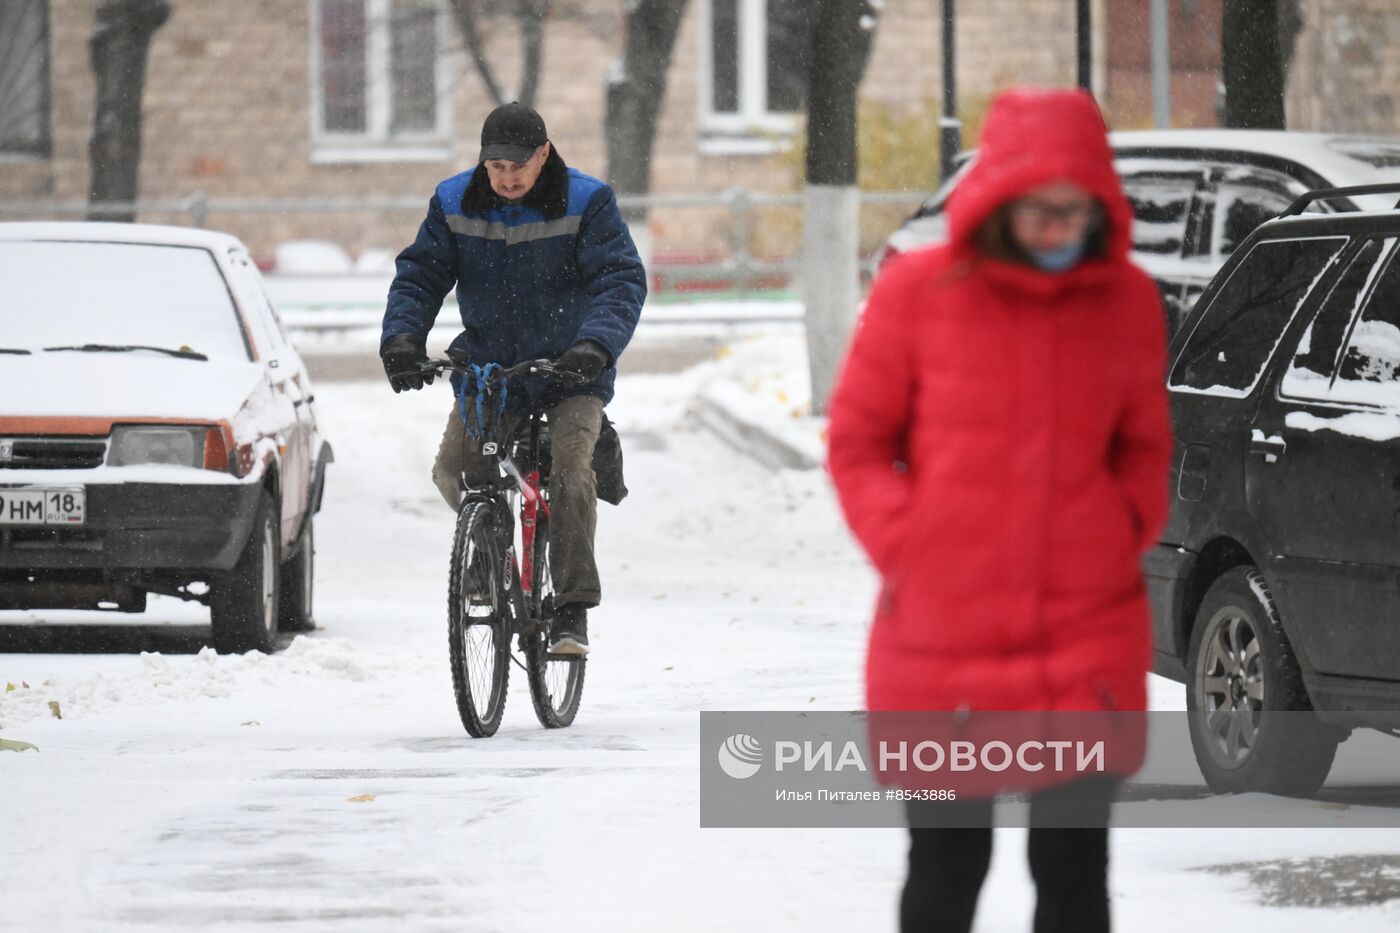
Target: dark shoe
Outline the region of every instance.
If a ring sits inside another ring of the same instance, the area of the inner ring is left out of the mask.
[[[589,651],[587,631],[586,605],[573,603],[557,608],[552,623],[552,629],[548,651],[552,654],[577,655],[586,655]]]

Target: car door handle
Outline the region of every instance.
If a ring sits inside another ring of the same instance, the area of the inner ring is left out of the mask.
[[[1273,462],[1285,453],[1287,447],[1286,442],[1279,436],[1265,437],[1262,432],[1255,430],[1249,442],[1249,454],[1264,457],[1267,462]]]

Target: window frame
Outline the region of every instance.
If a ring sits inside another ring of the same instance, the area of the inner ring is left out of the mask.
[[[736,112],[715,112],[714,105],[712,0],[697,0],[697,32],[699,44],[697,75],[697,102],[701,154],[741,155],[746,154],[768,154],[788,149],[799,129],[801,112],[775,113],[767,111],[767,0],[736,0],[737,22],[738,108]]]
[[[1356,295],[1356,303],[1347,319],[1331,362],[1325,391],[1321,393],[1310,393],[1297,387],[1289,388],[1290,377],[1294,370],[1302,341],[1312,330],[1352,268],[1371,243],[1393,238],[1384,234],[1357,235],[1353,244],[1347,249],[1337,276],[1311,310],[1307,325],[1294,343],[1292,356],[1282,370],[1275,395],[1279,401],[1314,404],[1336,404],[1338,400],[1331,398],[1331,389],[1340,368],[1341,359],[1349,343],[1358,315],[1369,299],[1369,294],[1380,274],[1386,257],[1381,254],[1373,263],[1371,273]]]
[[[394,133],[390,128],[392,110],[391,39],[389,21],[393,0],[359,0],[365,7],[366,39],[365,89],[367,129],[361,133],[329,131],[324,128],[321,22],[322,0],[308,0],[310,17],[308,35],[310,69],[309,110],[310,161],[314,164],[349,162],[436,161],[452,159],[452,99],[453,75],[446,46],[451,24],[444,2],[433,0],[437,44],[434,77],[436,85],[435,121],[433,130],[411,133]]]
[[[1329,273],[1338,274],[1341,270],[1322,269],[1278,332],[1272,347],[1248,386],[1238,389],[1219,386],[1200,388],[1185,382],[1182,370],[1186,363],[1186,356],[1198,331],[1223,292],[1256,250],[1272,244],[1335,241],[1341,244],[1328,263],[1349,263],[1355,236],[1343,233],[1294,236],[1280,235],[1248,240],[1241,245],[1249,248],[1241,254],[1238,249],[1230,258],[1228,276],[1221,277],[1218,273],[1207,295],[1202,295],[1200,301],[1210,300],[1198,313],[1192,310],[1193,326],[1182,342],[1170,365],[1167,376],[1168,392],[1233,399],[1241,402],[1254,396],[1276,358],[1288,332],[1297,322],[1299,313],[1311,309],[1316,299],[1317,289]]]
[[[1400,232],[1374,233],[1360,238],[1333,287],[1314,311],[1309,327],[1313,326],[1337,284],[1369,244],[1380,242],[1382,246],[1370,272],[1358,295],[1335,355],[1324,394],[1311,394],[1301,391],[1285,391],[1286,377],[1292,370],[1292,359],[1279,382],[1277,396],[1280,401],[1320,404],[1351,409],[1384,410],[1395,407],[1381,402],[1337,394],[1336,390],[1339,382],[1350,382],[1339,379],[1347,352],[1352,345],[1356,329],[1365,317],[1382,279],[1394,271],[1400,271]]]
[[[1130,250],[1136,256],[1159,260],[1181,261],[1189,256],[1189,245],[1193,231],[1193,218],[1198,214],[1202,188],[1204,181],[1201,173],[1185,169],[1168,169],[1157,161],[1115,159],[1115,170],[1119,176],[1126,196],[1133,200],[1130,190],[1137,183],[1155,184],[1165,187],[1179,183],[1185,187],[1185,210],[1181,221],[1180,242],[1173,252],[1138,250],[1136,238],[1130,235]],[[1133,223],[1134,227],[1141,222],[1134,210]]]
[[[40,135],[38,140],[30,146],[5,147],[4,141],[0,139],[0,163],[27,163],[51,160],[53,156],[52,28],[53,18],[50,0],[35,0],[34,7],[39,10],[40,82],[38,106],[40,117]]]

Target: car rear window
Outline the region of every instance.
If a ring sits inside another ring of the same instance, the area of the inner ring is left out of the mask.
[[[1255,244],[1233,270],[1196,322],[1173,371],[1171,385],[1173,389],[1242,397],[1251,392],[1293,316],[1348,242],[1345,237],[1264,241]]]
[[[250,358],[240,321],[227,285],[212,255],[207,249],[164,245],[56,240],[0,242],[0,295],[6,308],[4,346],[35,351],[48,347],[96,344],[124,346],[139,345],[191,350],[211,358],[246,361]]]

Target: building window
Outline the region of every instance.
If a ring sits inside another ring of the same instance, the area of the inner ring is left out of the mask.
[[[313,0],[314,27],[312,31],[313,91],[313,153],[318,160],[437,159],[450,157],[444,45],[445,11],[439,0]]]
[[[47,0],[5,0],[0,6],[0,156],[13,156],[47,158],[51,153],[49,63],[49,17]]]
[[[770,151],[796,130],[796,117],[805,107],[807,56],[811,33],[811,12],[805,0],[704,0],[700,3],[701,37],[700,99],[702,131],[712,148]]]

